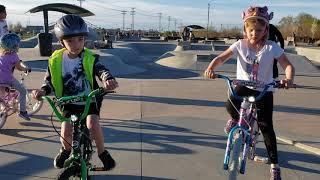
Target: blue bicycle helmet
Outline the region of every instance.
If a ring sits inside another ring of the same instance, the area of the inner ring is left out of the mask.
[[[17,34],[11,33],[7,34],[6,34],[1,37],[0,42],[0,48],[5,51],[8,52],[17,52],[19,45],[20,41],[20,37]]]
[[[72,14],[68,14],[59,19],[56,23],[54,27],[54,31],[56,36],[59,40],[61,40],[65,38],[77,36],[88,36],[89,30],[87,25],[83,19],[80,16]]]

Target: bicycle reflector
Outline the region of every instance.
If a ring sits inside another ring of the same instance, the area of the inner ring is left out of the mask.
[[[252,103],[255,102],[255,97],[254,96],[250,96],[248,99],[248,101]]]
[[[78,117],[74,115],[73,116],[72,114],[70,118],[72,122],[76,122],[78,119]]]

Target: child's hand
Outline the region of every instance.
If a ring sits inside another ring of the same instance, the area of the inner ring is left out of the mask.
[[[113,90],[117,88],[118,86],[118,82],[114,79],[108,79],[110,80],[103,81],[103,85],[106,90]]]
[[[295,88],[295,84],[294,86],[293,81],[292,79],[284,79],[280,81],[280,84],[283,84],[285,89],[294,88]]]
[[[210,70],[212,69],[207,69],[206,71],[205,69],[204,75],[203,73],[204,77],[205,77],[213,79],[215,79],[216,75],[215,75],[214,71]]]
[[[41,97],[45,95],[45,92],[43,90],[39,90],[37,89],[32,91],[32,95],[34,99],[41,100]]]

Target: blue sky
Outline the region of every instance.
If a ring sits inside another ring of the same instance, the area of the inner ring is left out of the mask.
[[[135,29],[159,29],[159,13],[162,13],[161,26],[162,30],[177,28],[181,25],[197,24],[206,27],[207,24],[208,2],[210,2],[210,19],[209,24],[217,28],[224,26],[237,26],[241,25],[241,12],[250,5],[267,5],[270,11],[274,11],[274,19],[270,22],[277,24],[282,17],[289,16],[295,16],[302,12],[308,13],[320,19],[320,1],[316,0],[227,0],[142,0],[86,0],[82,2],[82,6],[95,13],[95,16],[84,18],[88,21],[101,27],[110,28],[115,28],[122,27],[122,15],[120,11],[124,10],[128,11],[125,17],[125,27],[128,28],[132,25],[132,17],[130,13],[132,7],[135,7],[134,25]],[[23,25],[43,25],[43,16],[41,12],[32,14],[26,12],[32,8],[41,5],[49,3],[66,3],[78,5],[80,4],[78,0],[66,0],[62,1],[56,0],[1,0],[0,3],[6,6],[8,15],[7,20],[10,24],[19,22]],[[49,12],[49,23],[54,23],[63,13]]]

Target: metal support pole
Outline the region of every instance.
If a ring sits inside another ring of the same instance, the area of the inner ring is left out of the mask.
[[[45,33],[48,33],[49,32],[48,19],[48,10],[44,10],[43,12],[44,20],[44,29]]]

